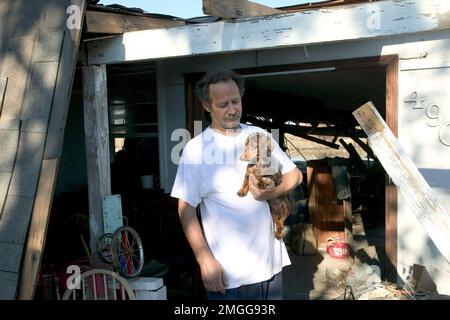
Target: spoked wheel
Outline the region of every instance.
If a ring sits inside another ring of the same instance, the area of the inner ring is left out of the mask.
[[[114,266],[119,273],[126,278],[132,278],[138,276],[142,269],[144,261],[144,253],[141,239],[136,231],[132,228],[128,226],[124,226],[117,229],[114,234],[112,242],[112,258]]]
[[[109,233],[105,233],[97,240],[96,247],[96,252],[97,254],[103,262],[108,263],[112,263],[112,248],[113,234]]]

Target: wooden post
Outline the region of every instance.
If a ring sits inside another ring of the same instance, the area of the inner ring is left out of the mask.
[[[409,208],[422,225],[429,236],[445,259],[450,263],[450,216],[441,203],[433,191],[399,143],[378,112],[372,102],[368,102],[353,112],[353,115],[367,134],[371,143],[372,149],[382,165],[409,205]]]
[[[107,93],[106,65],[94,66],[87,66],[82,68],[83,78],[84,116],[85,137],[88,185],[89,203],[90,237],[90,246],[91,252],[95,252],[95,247],[97,239],[103,234],[103,221],[102,198],[111,194],[110,163],[109,142],[109,125],[108,116]]]

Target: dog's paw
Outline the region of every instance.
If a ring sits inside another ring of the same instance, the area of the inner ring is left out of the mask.
[[[274,234],[276,239],[280,240],[282,237],[282,232],[281,232],[278,230],[276,230]]]
[[[258,181],[257,187],[260,189],[266,189],[268,185],[267,183],[260,181],[259,183]]]
[[[239,190],[237,193],[238,196],[241,197],[245,197],[247,194],[248,193],[243,190]]]

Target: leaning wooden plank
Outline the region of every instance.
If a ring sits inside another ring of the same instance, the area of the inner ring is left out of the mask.
[[[219,17],[224,18],[239,18],[257,16],[261,16],[274,14],[283,13],[283,11],[262,5],[251,1],[243,0],[203,0],[203,11],[206,15],[210,15]]]
[[[450,263],[450,216],[441,203],[429,185],[420,173],[412,161],[386,124],[376,109],[372,102],[368,102],[353,112],[353,115],[367,134],[371,143],[372,149],[382,165],[409,205],[410,210],[417,218],[437,248],[446,260]]]
[[[22,268],[20,279],[19,293],[18,297],[22,300],[29,300],[33,299],[36,286],[37,277],[40,266],[49,218],[51,209],[54,187],[56,182],[59,159],[49,159],[43,160],[39,180],[37,192],[35,199],[29,231],[23,259]]]
[[[93,33],[120,34],[126,32],[169,27],[185,25],[186,23],[181,20],[174,20],[158,18],[146,16],[130,15],[106,12],[91,11],[87,10],[86,13],[86,25],[87,29],[86,32]]]
[[[84,117],[85,143],[86,147],[89,207],[90,233],[90,248],[95,253],[96,241],[103,233],[103,218],[102,201],[103,197],[111,195],[110,163],[109,142],[109,127],[107,97],[106,68],[105,64],[100,66],[90,66],[82,68],[83,76]]]

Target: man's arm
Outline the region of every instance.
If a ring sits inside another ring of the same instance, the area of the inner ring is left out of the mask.
[[[254,175],[250,175],[249,189],[253,196],[257,200],[268,200],[273,199],[280,196],[288,194],[298,186],[302,181],[303,177],[301,172],[298,168],[294,168],[294,169],[283,175],[282,183],[276,187],[272,179],[267,178],[263,176],[263,181],[269,184],[266,189],[261,189],[257,187],[257,179]]]
[[[186,237],[193,251],[200,268],[203,281],[206,289],[211,292],[220,292],[225,293],[226,281],[224,277],[224,270],[220,264],[213,255],[203,235],[196,213],[196,209],[181,199],[179,199],[178,206],[178,210],[182,226]]]

